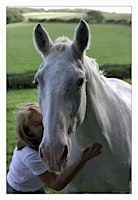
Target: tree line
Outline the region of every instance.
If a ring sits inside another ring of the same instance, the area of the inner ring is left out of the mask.
[[[132,23],[124,19],[120,20],[116,20],[112,19],[106,20],[102,13],[102,12],[94,10],[86,10],[85,12],[86,14],[84,18],[88,23],[104,23],[121,24],[129,25]],[[23,14],[25,11],[21,9],[17,8],[7,8],[7,24],[12,23],[22,22],[25,21]],[[38,19],[30,18],[29,17],[28,22],[56,22],[74,23],[78,23],[79,19],[77,18],[64,19],[60,18],[45,19]]]

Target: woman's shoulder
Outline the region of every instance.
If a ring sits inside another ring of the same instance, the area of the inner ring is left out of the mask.
[[[28,146],[26,146],[21,150],[18,151],[22,151],[23,154],[28,155],[33,155],[31,154],[35,155],[39,155],[39,152],[35,150]]]
[[[18,167],[20,163],[20,167],[21,169],[24,165],[26,170],[27,168],[35,175],[39,175],[45,172],[46,170],[47,172],[47,167],[45,163],[41,160],[39,156],[39,152],[33,149],[28,146],[26,146],[20,150],[18,150],[17,146],[14,151],[14,156],[13,154],[14,159],[12,161],[12,165],[14,161],[15,164],[16,162],[16,167],[18,162]]]
[[[16,148],[15,146],[14,154],[21,158],[23,160],[27,158],[34,157],[38,157],[39,156],[39,152],[35,150],[28,146],[23,147],[21,150],[18,150],[17,146]]]

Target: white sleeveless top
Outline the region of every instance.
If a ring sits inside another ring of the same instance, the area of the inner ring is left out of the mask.
[[[43,187],[44,185],[40,180],[38,176],[39,175],[40,175],[47,171],[48,169],[45,163],[40,159],[39,154],[37,151],[27,146],[21,150],[17,150],[17,146],[15,149],[13,154],[12,159],[7,176],[7,181],[12,188],[18,191],[25,192],[33,192]]]

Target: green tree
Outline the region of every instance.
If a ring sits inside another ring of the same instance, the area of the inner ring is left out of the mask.
[[[86,18],[87,22],[92,23],[103,23],[104,21],[104,17],[100,11],[92,10],[91,10],[87,12],[87,14]]]
[[[16,8],[7,8],[6,12],[6,16],[7,24],[12,23],[20,22],[24,21],[24,18],[20,10]]]

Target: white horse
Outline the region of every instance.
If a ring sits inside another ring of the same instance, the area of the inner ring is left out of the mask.
[[[101,143],[103,147],[102,154],[89,161],[69,185],[65,188],[64,193],[129,193],[131,158],[131,86],[121,80],[112,78],[108,79],[99,72],[98,67],[95,61],[84,54],[90,40],[89,32],[89,28],[85,21],[81,20],[76,30],[73,42],[64,37],[59,38],[53,43],[48,34],[40,24],[37,24],[34,29],[34,39],[37,49],[41,54],[43,58],[43,62],[35,76],[35,80],[38,85],[39,103],[43,118],[44,132],[42,141],[40,145],[40,157],[44,160],[51,171],[60,171],[66,164],[69,165],[75,161],[82,148],[97,142]]]

